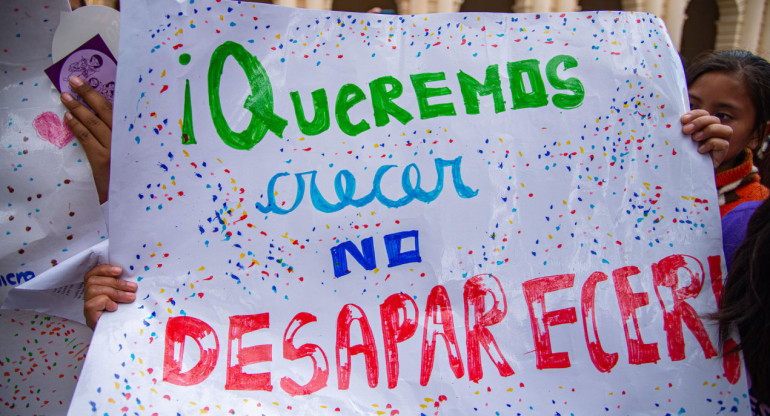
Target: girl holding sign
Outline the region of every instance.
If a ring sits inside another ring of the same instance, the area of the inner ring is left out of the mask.
[[[729,142],[724,162],[715,169],[723,231],[723,242],[729,274],[720,305],[720,312],[715,315],[720,327],[720,339],[725,355],[742,349],[751,383],[750,387],[752,410],[755,415],[770,415],[770,357],[765,350],[770,340],[770,310],[766,307],[770,296],[770,282],[766,277],[770,264],[767,253],[770,248],[770,201],[761,202],[768,197],[768,189],[761,185],[758,170],[753,164],[753,153],[770,132],[770,62],[745,51],[724,51],[711,54],[696,62],[688,68],[687,74],[692,111],[682,116],[683,130],[697,141],[718,129]],[[728,339],[730,330],[735,326],[739,329],[742,342],[738,345]],[[699,128],[700,122],[709,125]],[[727,128],[731,133],[725,136]]]
[[[691,134],[694,140],[699,141],[711,134],[728,139],[729,145],[723,162],[716,170],[716,178],[723,229],[723,242],[728,270],[731,266],[732,255],[745,236],[746,225],[753,212],[770,193],[760,182],[758,170],[753,163],[753,153],[770,133],[770,64],[762,58],[745,51],[733,50],[713,53],[697,61],[686,70],[692,111],[682,116],[683,132]],[[731,134],[726,135],[726,129],[731,129]],[[707,121],[711,125],[701,127]]]

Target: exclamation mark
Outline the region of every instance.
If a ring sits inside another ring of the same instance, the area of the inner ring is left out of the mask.
[[[189,79],[186,79],[184,105],[184,112],[182,126],[182,145],[198,144],[195,139],[192,117],[192,111],[190,87]],[[179,58],[180,65],[186,65],[191,61],[191,56],[184,52]]]
[[[723,355],[723,362],[724,376],[731,384],[735,384],[740,380],[741,366],[741,357],[736,348],[738,345],[734,339],[728,338],[722,347]],[[713,292],[717,301],[717,305],[721,305],[721,299],[723,295],[723,278],[721,266],[721,256],[709,256],[708,262]]]

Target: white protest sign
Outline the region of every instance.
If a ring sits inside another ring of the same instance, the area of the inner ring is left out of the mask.
[[[62,318],[31,311],[19,310],[0,310],[0,331],[3,335],[0,352],[0,414],[26,416],[41,415],[62,415],[66,414],[81,371],[92,333],[85,325]]]
[[[462,14],[399,16],[312,11],[243,3],[131,1],[123,7],[111,185],[111,257],[139,287],[137,301],[101,318],[70,413],[381,414],[715,414],[723,408],[748,415],[746,384],[739,362],[719,357],[714,324],[700,316],[715,310],[723,273],[718,210],[711,163],[680,130],[686,89],[678,58],[660,19],[644,13]]]
[[[86,155],[62,119],[66,110],[57,92],[43,70],[52,65],[51,45],[61,12],[70,10],[67,0],[33,1],[11,0],[0,3],[0,31],[2,63],[0,67],[0,86],[3,92],[0,101],[0,139],[2,145],[0,172],[2,203],[0,257],[0,305],[9,291],[106,238],[106,229]],[[25,305],[29,310],[41,305]],[[82,275],[74,278],[82,283]],[[53,315],[57,310],[48,310]]]

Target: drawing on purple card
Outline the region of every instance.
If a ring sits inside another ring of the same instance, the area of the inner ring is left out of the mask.
[[[72,93],[79,101],[83,102],[81,98],[77,96],[69,86],[69,79],[74,76],[80,77],[103,96],[111,103],[113,102],[117,67],[116,60],[100,36],[96,35],[77,49],[44,71],[59,91]]]

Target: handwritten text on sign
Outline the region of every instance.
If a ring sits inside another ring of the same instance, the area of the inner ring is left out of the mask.
[[[714,183],[681,179],[712,176],[710,163],[681,132],[678,116],[685,111],[682,67],[660,20],[647,14],[613,13],[392,16],[314,11],[232,2],[135,1],[125,6],[114,129],[134,139],[115,141],[111,188],[111,258],[139,283],[138,301],[102,318],[93,343],[110,347],[91,352],[71,412],[189,414],[223,409],[232,414],[317,414],[324,412],[394,414],[445,413],[598,414],[716,413],[727,400],[746,413],[745,382],[737,356],[720,357],[713,326],[704,316],[716,308],[723,276]]]
[[[704,285],[705,270],[699,259],[676,254],[652,265],[652,275],[665,326],[668,355],[673,362],[686,359],[683,326],[687,327],[698,341],[706,358],[716,357],[717,353],[700,318],[687,300],[698,296]],[[502,377],[512,376],[514,372],[488,328],[502,322],[508,311],[506,296],[498,278],[492,275],[476,275],[465,283],[463,294],[468,378],[477,383],[483,378],[481,346],[486,352]],[[186,316],[169,319],[166,328],[163,380],[170,383],[185,386],[198,384],[210,375],[217,363],[220,347],[216,330],[203,320]],[[552,352],[549,326],[577,323],[576,307],[548,311],[545,302],[546,293],[574,288],[575,274],[565,274],[531,279],[522,284],[530,319],[538,370],[570,367],[569,352]],[[228,390],[273,390],[270,372],[249,374],[242,371],[245,365],[272,361],[271,345],[242,346],[244,334],[270,327],[270,313],[230,316],[227,334],[227,370],[224,388]],[[338,314],[335,337],[337,388],[344,391],[349,388],[352,355],[364,356],[368,386],[377,387],[379,379],[379,358],[372,327],[364,310],[356,304],[346,304]],[[425,387],[430,380],[438,336],[445,342],[448,363],[456,379],[465,376],[462,355],[454,323],[452,306],[445,286],[437,285],[430,291],[424,310],[424,320],[420,356],[420,384]],[[398,344],[413,337],[417,332],[420,313],[416,302],[406,293],[396,293],[388,297],[380,306],[380,321],[384,343],[384,357],[388,388],[397,387],[400,366]],[[660,357],[656,343],[644,343],[635,310],[649,304],[649,293],[633,292],[628,279],[641,273],[635,265],[613,270],[612,278],[623,323],[628,351],[628,363],[638,365],[658,362]],[[312,313],[300,312],[287,324],[283,340],[283,358],[292,361],[306,357],[310,380],[302,386],[288,376],[280,379],[280,387],[291,396],[312,394],[327,386],[329,375],[329,361],[323,349],[315,344],[294,345],[294,337],[302,327],[318,320]],[[586,346],[594,366],[599,372],[610,372],[618,363],[618,353],[607,353],[602,347],[595,315],[595,292],[597,284],[608,280],[606,273],[594,272],[585,282],[580,293],[580,306]],[[190,339],[200,348],[200,359],[190,370],[182,372],[182,352]],[[720,256],[708,257],[712,287],[717,298],[721,295],[721,273]],[[725,362],[725,375],[735,383],[740,374],[740,362],[735,356]],[[363,343],[351,346],[351,324],[357,323]],[[674,301],[672,309],[667,311],[661,290],[670,290]],[[690,286],[679,287],[679,270],[689,273]],[[485,305],[488,294],[495,300],[491,306]]]

